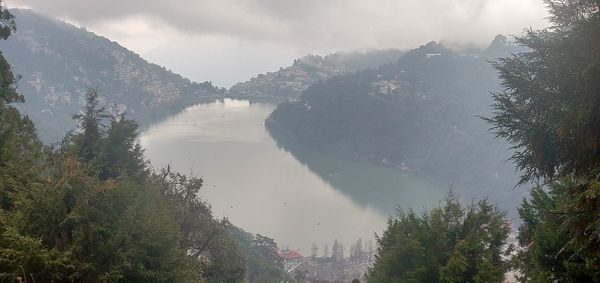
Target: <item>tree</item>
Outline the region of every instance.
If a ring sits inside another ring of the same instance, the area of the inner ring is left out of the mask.
[[[122,175],[127,175],[140,181],[146,179],[149,173],[147,169],[147,162],[144,158],[144,152],[137,139],[138,135],[137,130],[138,126],[135,121],[127,119],[124,113],[111,117],[110,125],[105,138],[102,142],[101,147],[102,152],[99,158],[99,164],[100,168],[99,177],[104,180],[111,178],[115,178]]]
[[[105,110],[105,107],[100,105],[100,98],[98,89],[90,89],[86,96],[86,104],[83,114],[74,115],[74,118],[79,122],[79,126],[81,130],[81,134],[77,135],[75,140],[77,155],[85,162],[90,162],[95,161],[101,150],[101,144],[103,120],[108,117]]]
[[[16,26],[14,21],[14,17],[10,12],[10,11],[3,6],[1,7],[0,8],[0,39],[5,40],[16,30]],[[0,5],[2,4],[0,0]]]
[[[367,250],[368,256],[367,258],[368,262],[371,262],[372,258],[374,252],[373,241],[372,239],[369,239],[367,246]]]
[[[312,259],[316,259],[314,258],[318,257],[318,247],[316,243],[314,241],[311,246],[311,255]]]
[[[513,143],[516,150],[513,158],[518,166],[524,172],[523,181],[542,178],[550,179],[571,173],[584,174],[600,165],[600,133],[596,130],[600,124],[600,118],[597,113],[600,108],[600,98],[597,94],[600,89],[600,84],[597,79],[600,75],[599,51],[600,39],[597,35],[600,30],[598,2],[589,0],[545,0],[550,8],[551,19],[554,25],[550,28],[539,31],[528,30],[524,37],[516,38],[519,43],[529,48],[529,51],[501,59],[494,64],[502,80],[504,91],[492,94],[495,101],[493,117],[487,120],[493,125],[496,135]]]
[[[523,250],[517,255],[516,261],[517,267],[523,274],[522,281],[537,282],[546,281],[550,278],[561,281],[570,282],[599,282],[600,266],[600,259],[596,256],[588,254],[579,245],[569,244],[573,240],[563,224],[569,214],[560,213],[561,209],[569,204],[571,200],[566,192],[573,185],[566,180],[552,183],[549,188],[534,187],[531,192],[531,196],[528,200],[524,200],[519,210],[523,223],[519,230],[518,241]]]
[[[34,180],[34,176],[39,173],[39,161],[38,157],[41,153],[43,146],[37,137],[34,125],[29,118],[21,116],[17,109],[11,105],[15,103],[20,103],[24,101],[24,97],[17,93],[15,87],[16,79],[11,70],[10,66],[2,54],[0,52],[0,208],[7,209],[12,208],[18,197],[17,190]],[[15,29],[15,23],[13,17],[0,0],[0,39],[6,40]]]
[[[493,66],[498,70],[504,90],[494,94],[493,116],[485,120],[491,123],[496,134],[512,143],[515,150],[513,160],[523,173],[521,184],[531,181],[540,182],[539,186],[532,190],[530,200],[524,201],[519,212],[524,221],[519,237],[522,248],[519,265],[524,274],[523,280],[586,281],[600,282],[597,259],[600,252],[600,221],[597,216],[600,210],[600,198],[597,192],[600,169],[600,65],[600,2],[593,0],[546,0],[550,13],[551,27],[540,31],[529,30],[516,41],[527,47],[529,51],[498,60]]]
[[[258,234],[254,235],[234,226],[229,226],[230,233],[238,242],[245,256],[246,262],[246,279],[250,282],[263,282],[267,283],[272,282],[287,282],[291,281],[291,277],[283,268],[283,261],[277,252],[278,249],[276,243],[271,239]]]
[[[364,254],[364,251],[362,242],[362,238],[359,238],[355,244],[355,248],[354,255],[355,259],[359,262],[362,262]]]
[[[378,247],[375,264],[368,274],[368,282],[500,282],[509,265],[502,257],[510,229],[504,215],[486,201],[480,201],[464,208],[455,196],[450,194],[443,205],[434,208],[428,212],[418,215],[411,211],[405,212],[399,211],[397,218],[388,220],[388,226],[381,237],[377,238]]]
[[[339,262],[343,260],[344,258],[344,248],[342,243],[341,243],[337,241],[339,240],[335,239],[332,247],[331,256],[333,261],[335,262]]]
[[[210,282],[238,282],[243,280],[246,271],[245,262],[237,243],[228,233],[230,224],[227,219],[217,220],[213,218],[209,204],[198,198],[198,194],[203,186],[203,180],[198,178],[188,178],[184,175],[171,171],[168,166],[158,174],[153,174],[151,183],[157,184],[160,190],[160,194],[170,212],[182,235],[181,245],[189,256],[200,261],[199,269],[203,276]],[[265,245],[268,241],[262,238],[260,244]]]
[[[2,54],[0,52],[0,110],[5,111],[9,104],[15,102],[23,102],[24,98],[15,91],[15,77],[11,71],[10,66]],[[0,39],[5,40],[17,29],[14,21],[14,17],[6,7],[2,6],[2,2],[0,0]]]
[[[350,258],[351,262],[355,263],[359,263],[363,261],[364,257],[364,251],[363,247],[362,238],[359,238],[356,242],[351,245],[350,250]]]
[[[42,144],[37,137],[33,123],[26,117],[21,116],[12,103],[20,103],[24,101],[23,97],[16,92],[15,85],[16,80],[7,61],[0,52],[0,282],[12,282],[16,279],[17,275],[24,280],[35,280],[34,275],[24,271],[45,269],[45,271],[58,270],[64,268],[66,259],[64,255],[57,251],[47,249],[39,238],[23,233],[21,220],[23,216],[22,209],[32,195],[32,186],[41,181],[41,174],[43,170],[43,158],[45,151]],[[0,0],[0,39],[7,39],[15,29],[15,23],[13,17]],[[48,281],[54,277],[48,276]]]
[[[85,112],[73,116],[79,123],[80,133],[69,134],[63,143],[63,150],[75,156],[88,167],[90,174],[98,176],[101,180],[114,179],[120,176],[132,177],[141,183],[149,177],[148,163],[144,157],[144,151],[138,141],[138,123],[127,118],[125,113],[107,114],[106,108],[102,104],[98,89],[91,89],[86,96]]]
[[[57,149],[44,147],[38,138],[33,123],[10,104],[24,101],[14,88],[15,79],[6,60],[0,55],[0,282],[241,282],[245,274],[245,262],[237,243],[229,234],[230,222],[213,218],[210,206],[197,197],[202,184],[202,179],[190,178],[166,170],[161,172],[150,171],[143,156],[143,151],[137,142],[137,125],[122,114],[111,118],[109,128],[104,127],[107,117],[97,90],[92,90],[87,94],[84,112],[74,117],[79,120],[81,132],[66,137],[63,144]],[[15,27],[12,17],[0,3],[0,38],[5,39]],[[258,237],[260,243],[272,248],[267,237]]]

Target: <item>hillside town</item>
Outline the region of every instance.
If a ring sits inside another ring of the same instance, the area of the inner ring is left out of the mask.
[[[236,84],[229,89],[228,96],[234,98],[258,98],[281,99],[289,99],[294,100],[298,98],[301,92],[305,90],[310,86],[338,75],[351,72],[355,72],[389,63],[394,62],[404,53],[399,50],[392,49],[390,50],[377,50],[349,53],[339,52],[323,56],[309,54],[301,58],[295,60],[291,66],[281,68],[277,71],[264,74],[260,74],[252,78],[248,81]]]
[[[325,80],[344,71],[341,67],[333,61],[317,55],[308,55],[294,61],[293,65],[285,68],[280,68],[280,70],[275,72],[268,72],[265,74],[260,74],[246,82],[239,83],[231,87],[229,91],[230,96],[248,97],[281,98],[282,96],[288,98],[295,98],[305,89],[321,80]]]

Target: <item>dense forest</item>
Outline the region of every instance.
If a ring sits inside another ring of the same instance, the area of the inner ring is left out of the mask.
[[[137,124],[122,112],[108,112],[103,98],[97,89],[90,89],[85,96],[85,108],[73,118],[80,129],[64,137],[63,142],[54,147],[45,146],[37,136],[34,124],[27,116],[22,116],[15,107],[25,99],[15,89],[16,80],[7,61],[0,55],[0,282],[238,282],[246,279],[255,282],[278,282],[287,278],[276,252],[277,246],[273,240],[263,236],[250,234],[234,226],[226,219],[218,219],[213,216],[209,205],[197,196],[203,185],[202,179],[186,177],[167,168],[156,170],[150,168],[137,141]],[[12,14],[3,7],[0,14],[3,25],[0,29],[2,39],[6,39],[16,28]]]

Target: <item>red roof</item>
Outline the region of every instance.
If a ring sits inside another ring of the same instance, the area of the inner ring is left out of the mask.
[[[285,260],[291,260],[300,258],[304,258],[303,257],[297,250],[293,250],[285,249],[287,250],[282,250],[278,252],[281,258]]]

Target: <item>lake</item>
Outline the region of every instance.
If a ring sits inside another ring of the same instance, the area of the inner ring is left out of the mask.
[[[228,217],[232,223],[252,233],[258,233],[275,239],[281,248],[299,249],[305,255],[310,255],[311,243],[316,243],[321,250],[327,244],[330,248],[335,238],[348,247],[359,238],[367,241],[384,230],[389,216],[394,214],[396,207],[411,208],[419,211],[443,199],[446,189],[426,179],[408,174],[399,169],[344,159],[327,153],[314,150],[280,138],[275,140],[265,127],[264,121],[276,106],[273,102],[251,103],[247,100],[226,100],[190,107],[182,112],[150,127],[141,134],[140,141],[154,168],[166,167],[169,163],[177,171],[204,179],[205,185],[200,196],[210,203],[216,217]]]

